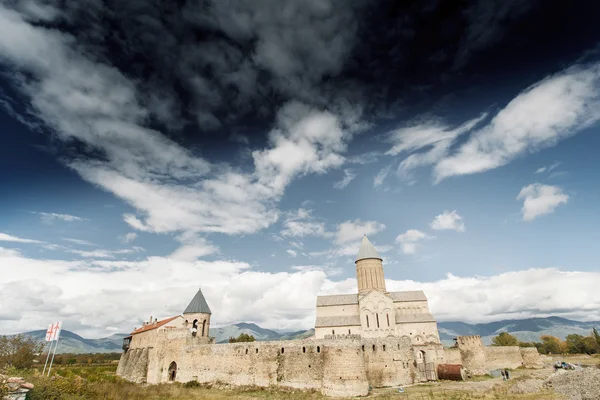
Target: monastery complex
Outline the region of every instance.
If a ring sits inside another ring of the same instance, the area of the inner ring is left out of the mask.
[[[299,340],[217,344],[209,334],[211,311],[200,289],[182,314],[158,321],[152,319],[125,338],[117,375],[134,382],[153,384],[173,381],[186,382],[194,380],[203,383],[219,382],[234,385],[276,386],[319,390],[325,395],[338,397],[367,396],[370,387],[402,386],[435,380],[446,371],[460,371],[453,378],[469,375],[484,375],[497,368],[540,367],[541,363],[536,348],[502,347],[485,347],[479,336],[457,337],[455,347],[446,348],[441,344],[436,321],[429,309],[427,298],[422,291],[390,292],[386,290],[382,260],[375,248],[365,235],[356,258],[358,293],[341,295],[318,296],[316,301],[315,337]]]

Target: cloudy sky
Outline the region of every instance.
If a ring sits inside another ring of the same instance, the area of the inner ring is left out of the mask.
[[[599,259],[596,247],[600,232],[600,33],[598,2],[514,0],[445,1],[287,0],[185,1],[11,0],[0,2],[0,333],[46,328],[51,321],[64,320],[65,328],[93,338],[128,331],[148,317],[167,317],[181,312],[201,286],[213,311],[213,326],[246,321],[277,329],[307,329],[314,325],[315,295],[356,292],[354,257],[362,235],[367,234],[383,256],[388,290],[424,289],[437,320],[485,321],[554,315],[583,320],[600,320]]]

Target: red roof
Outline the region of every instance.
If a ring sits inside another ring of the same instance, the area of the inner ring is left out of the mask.
[[[148,324],[137,329],[132,332],[131,331],[131,335],[137,334],[151,330],[158,328],[174,320],[180,316],[178,315],[173,317],[172,317],[153,323]]]

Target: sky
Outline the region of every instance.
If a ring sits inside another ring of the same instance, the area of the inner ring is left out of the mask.
[[[212,310],[212,326],[251,321],[270,329],[291,330],[313,328],[317,295],[357,292],[354,260],[365,233],[383,256],[387,290],[424,290],[438,321],[482,322],[554,315],[580,320],[600,320],[599,259],[595,246],[600,233],[600,27],[596,20],[600,4],[587,1],[484,0],[456,2],[444,1],[338,0],[140,1],[83,0],[76,2],[16,0],[0,3],[0,334],[42,329],[55,321],[88,338],[130,331],[151,316],[161,318],[181,313],[200,286]]]

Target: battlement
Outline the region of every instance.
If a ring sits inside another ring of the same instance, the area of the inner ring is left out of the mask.
[[[361,340],[361,335],[357,334],[349,334],[351,335],[345,334],[338,334],[334,335],[326,335],[322,338],[325,340]]]
[[[483,346],[483,343],[480,335],[472,335],[468,336],[459,336],[455,339],[459,347],[462,345],[462,346],[467,345]]]

